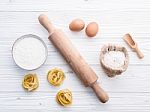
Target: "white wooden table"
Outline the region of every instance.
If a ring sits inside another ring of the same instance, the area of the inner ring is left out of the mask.
[[[0,112],[63,112],[104,112],[150,112],[150,36],[150,0],[0,0]],[[96,72],[99,77],[99,82],[108,93],[110,97],[109,103],[103,104],[99,102],[90,88],[85,88],[66,63],[59,53],[47,39],[48,35],[47,31],[40,25],[37,18],[42,13],[47,14],[54,24],[58,27],[64,30],[64,31],[70,38],[81,53]],[[47,45],[49,52],[48,58],[44,66],[34,71],[37,73],[40,80],[40,87],[34,92],[29,93],[24,90],[21,85],[22,79],[24,75],[27,71],[20,69],[14,62],[11,55],[11,48],[14,41],[21,36],[28,33],[38,35],[44,40]],[[100,66],[99,61],[100,48],[106,43],[116,43],[127,47],[130,57],[130,63],[127,71],[120,76],[113,78],[108,78]],[[68,25],[71,20],[78,17],[82,18],[87,23],[93,21],[97,21],[101,27],[98,35],[92,39],[87,38],[84,32],[76,33],[71,32],[68,28]],[[54,87],[49,84],[46,79],[47,71],[54,67],[59,67],[63,69],[66,75],[66,79],[60,87]],[[70,88],[73,93],[73,102],[72,106],[65,108],[58,105],[55,100],[55,96],[59,89]],[[143,60],[138,59],[136,55],[126,44],[121,37],[126,33],[131,33],[138,43],[145,56]]]

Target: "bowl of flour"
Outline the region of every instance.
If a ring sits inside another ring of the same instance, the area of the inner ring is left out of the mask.
[[[109,45],[104,45],[101,50],[100,57],[100,62],[102,66],[102,67],[109,77],[113,77],[117,75],[119,75],[123,72],[126,71],[127,68],[129,63],[129,56],[126,48],[122,46],[113,44],[107,44]]]
[[[28,35],[24,35],[17,39],[14,43],[12,49],[12,55],[15,62],[20,68],[27,70],[33,70],[38,68],[44,64],[47,58],[48,50],[47,52],[47,47],[43,40],[39,37],[35,35],[31,34],[26,34]]]

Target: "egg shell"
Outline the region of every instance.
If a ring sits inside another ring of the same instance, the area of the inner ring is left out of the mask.
[[[84,29],[85,25],[84,21],[81,19],[74,19],[69,25],[70,30],[75,31],[80,31]]]
[[[87,35],[87,36],[92,37],[96,36],[97,32],[98,34],[99,27],[98,29],[98,24],[96,22],[92,22],[88,24],[85,31]]]

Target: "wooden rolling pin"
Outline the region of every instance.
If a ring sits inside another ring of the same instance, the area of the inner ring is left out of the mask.
[[[92,69],[85,61],[80,54],[73,45],[71,41],[69,39],[62,31],[55,28],[48,19],[48,17],[42,14],[42,15],[39,16],[39,21],[46,29],[49,33],[49,35],[50,35],[48,39],[51,40],[51,41],[54,45],[60,52],[65,59],[69,64],[73,70],[83,82],[84,82],[85,86],[89,86],[93,89],[100,101],[104,103],[108,101],[109,98],[105,91],[98,85],[97,80],[98,78],[96,74]]]

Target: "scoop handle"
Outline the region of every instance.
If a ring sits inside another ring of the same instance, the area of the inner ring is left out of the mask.
[[[55,28],[54,27],[51,23],[46,15],[42,14],[41,14],[38,19],[39,19],[40,24],[50,33],[48,34],[52,34]]]
[[[137,54],[140,59],[144,58],[144,55],[143,54],[137,46],[135,49],[135,50]]]
[[[95,82],[95,83],[91,85],[91,87],[100,101],[103,103],[107,102],[109,99],[109,98],[106,92],[99,86],[97,82]]]

